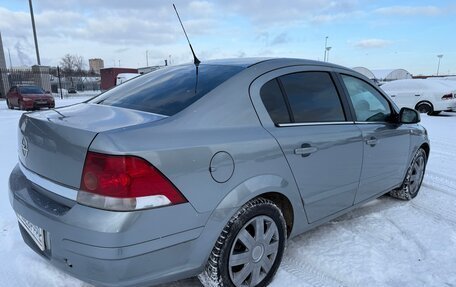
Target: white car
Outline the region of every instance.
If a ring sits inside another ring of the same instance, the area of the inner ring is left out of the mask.
[[[137,73],[121,73],[117,75],[116,80],[116,85],[119,85],[131,79],[135,78],[139,76],[141,76],[141,74]]]
[[[397,80],[383,84],[381,87],[401,109],[403,107],[413,108],[424,114],[436,115],[443,111],[456,111],[456,87],[441,83],[441,81],[432,81],[424,79],[407,79],[403,80]]]

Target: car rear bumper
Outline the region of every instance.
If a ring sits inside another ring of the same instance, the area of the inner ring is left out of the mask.
[[[196,275],[202,270],[206,255],[197,253],[193,247],[200,238],[208,215],[198,214],[189,203],[161,208],[131,212],[113,212],[87,207],[52,194],[27,180],[17,165],[11,174],[9,184],[9,197],[15,212],[45,230],[46,248],[42,252],[21,225],[20,228],[24,241],[34,250],[55,266],[82,280],[98,286],[148,286],[176,280]]]
[[[449,100],[444,100],[434,103],[434,111],[456,111],[456,99],[453,99]]]

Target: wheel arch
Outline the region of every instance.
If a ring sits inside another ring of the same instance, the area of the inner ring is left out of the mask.
[[[272,201],[280,208],[284,217],[286,223],[287,233],[287,237],[289,237],[293,229],[294,219],[294,211],[293,206],[288,198],[288,197],[281,193],[275,192],[270,192],[262,194],[261,194],[256,198],[260,197],[271,200]]]
[[[417,107],[421,104],[429,104],[431,107],[433,112],[434,110],[434,106],[430,101],[426,100],[421,100],[423,101],[419,101],[415,106],[415,110],[417,110]]]
[[[294,181],[290,182],[283,178],[277,175],[265,174],[267,175],[259,175],[248,179],[234,188],[226,197],[221,200],[209,217],[200,238],[204,238],[204,240],[198,240],[194,253],[204,254],[203,261],[199,262],[202,268],[206,263],[219,236],[228,222],[244,204],[256,198],[262,197],[273,201],[281,210],[284,216],[287,227],[287,236],[290,238],[303,232],[307,225],[307,219],[301,197]]]
[[[430,147],[428,143],[424,143],[422,144],[421,144],[420,148],[423,148],[426,154],[426,158],[428,161],[430,152]]]

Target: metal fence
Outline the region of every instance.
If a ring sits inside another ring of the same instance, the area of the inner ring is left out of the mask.
[[[63,89],[64,93],[72,90],[74,91],[80,92],[89,91],[100,91],[100,76],[86,71],[71,71],[67,72],[57,67],[50,69],[51,79],[50,78],[51,86],[51,91],[54,93],[59,93],[59,89]]]
[[[0,69],[0,97],[4,98],[11,87],[17,85],[35,85],[39,86],[45,90],[53,93],[66,95],[70,92],[100,91],[100,76],[85,71],[73,72],[75,71],[65,72],[57,67],[52,68],[43,66],[33,66],[29,68]]]

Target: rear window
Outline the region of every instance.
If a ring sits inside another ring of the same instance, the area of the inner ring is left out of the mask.
[[[198,69],[198,79],[196,76],[196,67],[193,65],[183,65],[181,66],[169,67],[155,71],[124,83],[108,91],[93,99],[89,102],[138,110],[162,115],[171,116],[183,110],[222,83],[244,69],[245,67],[220,65],[200,65]]]
[[[44,94],[44,90],[39,87],[35,86],[24,86],[19,88],[21,94]]]

